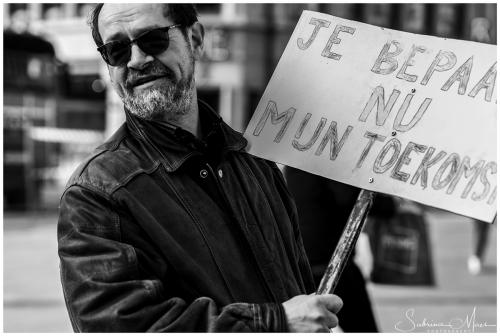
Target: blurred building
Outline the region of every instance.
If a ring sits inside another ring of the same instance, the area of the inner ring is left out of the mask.
[[[117,128],[124,120],[121,101],[109,86],[106,67],[96,50],[87,23],[87,14],[94,4],[82,3],[12,3],[3,5],[4,21],[4,33],[35,35],[53,51],[42,57],[32,58],[33,51],[25,50],[25,61],[4,45],[4,134],[6,138],[4,153],[4,182],[11,181],[6,198],[7,183],[3,184],[6,209],[15,204],[41,206],[49,198],[58,196],[64,183],[83,156]],[[197,5],[201,21],[206,27],[205,55],[195,71],[200,98],[212,105],[231,126],[240,131],[244,130],[303,9],[313,10],[385,27],[417,33],[472,40],[496,44],[496,4],[284,4],[211,3]],[[44,86],[44,94],[27,87],[37,81],[33,76],[40,76],[53,87]],[[24,73],[25,82],[19,81],[14,84],[8,81]],[[17,126],[23,135],[13,135]],[[11,142],[10,136],[19,138]]]
[[[36,175],[42,168],[53,164],[54,154],[58,150],[47,143],[34,142],[31,137],[30,130],[37,128],[52,127],[56,125],[57,109],[57,66],[53,46],[46,41],[36,36],[26,33],[20,34],[7,30],[4,34],[4,106],[3,110],[4,126],[3,132],[4,138],[4,150],[3,154],[4,166],[4,200],[6,205],[22,209],[26,204],[36,202],[36,191],[40,178]]]
[[[88,6],[76,4],[71,6],[54,4],[4,4],[4,183],[4,209],[33,209],[45,206],[50,198],[51,206],[56,203],[64,181],[84,155],[88,154],[89,150],[102,140],[105,127],[105,88],[98,71],[97,60],[85,44],[79,45],[78,37],[85,26],[85,17]],[[57,39],[62,34],[52,34],[54,30],[65,34],[65,40]],[[59,11],[65,9],[64,15]]]

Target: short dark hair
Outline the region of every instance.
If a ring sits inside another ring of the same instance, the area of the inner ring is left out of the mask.
[[[185,34],[187,26],[189,27],[198,21],[198,14],[196,9],[193,4],[163,4],[163,12],[164,16],[172,18],[174,24],[181,24],[183,27],[183,31]],[[91,10],[89,15],[88,24],[91,26],[92,36],[96,45],[100,47],[103,43],[101,36],[98,29],[98,20],[99,14],[104,4],[105,3],[99,3]]]

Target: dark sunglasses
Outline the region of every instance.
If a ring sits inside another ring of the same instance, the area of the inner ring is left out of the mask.
[[[101,54],[105,62],[111,66],[120,66],[126,64],[129,60],[131,56],[131,44],[136,42],[140,49],[147,54],[154,56],[163,52],[169,47],[169,36],[168,31],[174,28],[181,27],[180,23],[166,27],[158,28],[153,29],[142,34],[138,37],[132,40],[124,41],[112,41],[97,48],[97,49]]]

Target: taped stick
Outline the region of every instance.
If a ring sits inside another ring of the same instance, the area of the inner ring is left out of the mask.
[[[319,286],[315,294],[332,294],[334,291],[340,278],[342,272],[353,249],[354,249],[367,217],[372,205],[375,193],[374,192],[362,189],[359,194],[342,235],[338,243]]]

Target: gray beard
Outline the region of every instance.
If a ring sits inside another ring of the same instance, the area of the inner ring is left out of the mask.
[[[135,95],[127,93],[123,99],[124,106],[133,114],[145,120],[157,120],[177,122],[189,113],[193,99],[194,81],[192,76],[186,80],[182,80],[178,83],[174,85],[157,87],[151,89],[145,90],[139,94]]]

